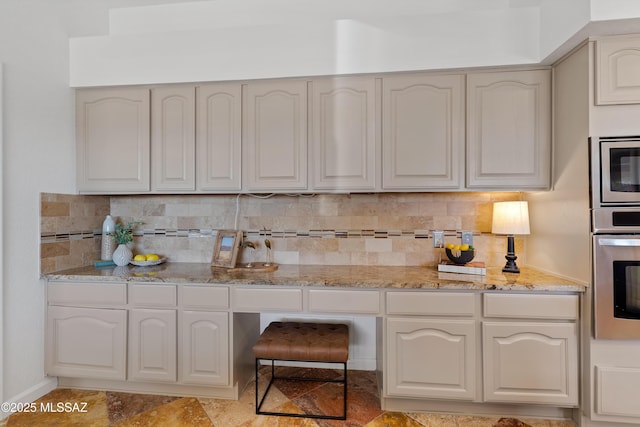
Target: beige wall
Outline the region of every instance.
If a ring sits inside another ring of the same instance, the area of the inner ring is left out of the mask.
[[[586,45],[554,67],[554,142],[553,191],[528,194],[532,233],[527,243],[527,260],[529,265],[587,283],[590,283],[590,240],[588,143],[589,117],[589,46]]]

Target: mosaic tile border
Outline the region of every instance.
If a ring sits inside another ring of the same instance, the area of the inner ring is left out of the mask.
[[[266,230],[245,230],[243,235],[247,238],[260,238],[264,237],[279,238],[336,238],[340,239],[351,238],[370,238],[383,239],[390,238],[427,239],[432,238],[433,230],[374,230],[370,229],[354,230],[332,230],[326,229],[298,230]],[[169,229],[159,228],[138,230],[133,233],[137,237],[154,236],[199,238],[216,236],[216,229]],[[41,234],[41,243],[52,243],[101,238],[101,230],[74,231]],[[461,231],[453,230],[444,230],[445,236],[450,237],[461,237]],[[474,236],[478,236],[483,233],[473,232]]]

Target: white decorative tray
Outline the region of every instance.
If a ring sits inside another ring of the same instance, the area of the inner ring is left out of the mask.
[[[130,263],[136,266],[144,267],[157,265],[165,262],[168,259],[165,257],[161,257],[160,259],[151,261],[137,261],[131,260]]]

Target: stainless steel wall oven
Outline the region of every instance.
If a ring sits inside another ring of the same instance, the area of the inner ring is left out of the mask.
[[[640,339],[640,235],[617,235],[597,234],[593,236],[594,242],[594,294],[595,338],[618,339]]]
[[[608,137],[590,138],[590,157],[593,257],[594,315],[595,337],[606,339],[640,339],[640,136],[633,137]]]

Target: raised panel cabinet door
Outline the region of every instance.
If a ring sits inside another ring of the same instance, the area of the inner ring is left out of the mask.
[[[243,142],[244,146],[244,159],[243,168],[245,180],[245,188],[250,191],[272,191],[307,190],[307,81],[281,82],[250,82],[246,87],[245,117]]]
[[[156,191],[195,190],[195,86],[168,86],[152,89],[151,96],[151,190]]]
[[[474,320],[402,318],[387,318],[386,325],[387,361],[384,373],[385,377],[385,392],[389,396],[424,397],[442,398],[473,401],[476,396],[476,324]]]
[[[79,192],[128,192],[149,191],[150,187],[150,98],[148,89],[138,88],[112,88],[108,89],[81,89],[76,92],[76,126],[77,184]]]
[[[171,382],[175,382],[177,378],[177,364],[176,351],[177,337],[176,310],[136,309],[132,309],[129,315],[129,373],[128,380]]]
[[[382,178],[383,189],[397,190],[402,189],[414,190],[419,189],[456,189],[461,187],[461,175],[464,163],[464,141],[465,133],[464,110],[465,106],[464,75],[405,75],[396,77],[385,77],[382,81],[383,99],[382,103],[383,113],[382,157],[383,161]]]
[[[241,187],[241,154],[242,110],[241,85],[234,83],[222,83],[218,84],[202,85],[197,88],[196,127],[196,162],[197,190],[204,191],[239,191]]]
[[[627,36],[607,37],[596,40],[596,103],[600,105],[621,104],[633,104],[640,103],[640,36],[636,35],[625,35]]]
[[[521,71],[468,74],[467,82],[467,187],[472,188],[501,189],[546,189],[550,188],[551,170],[551,86],[550,71],[546,70]]]
[[[484,400],[490,402],[517,402],[522,403],[564,405],[573,406],[578,404],[578,372],[577,327],[575,323],[483,322],[483,354]]]
[[[229,327],[228,312],[184,311],[181,314],[181,336],[180,341],[181,345],[180,362],[181,372],[180,381],[184,384],[207,385],[229,385],[230,379],[229,356],[230,352],[229,343]]]
[[[638,385],[640,382],[640,367],[629,367],[607,366],[595,365],[595,412],[600,420],[616,421],[640,425],[640,406],[638,403]]]
[[[53,376],[122,380],[126,379],[126,325],[127,317],[126,310],[117,309],[99,309],[53,306],[49,306],[47,311],[46,356],[46,374]]]
[[[319,79],[312,81],[312,97],[310,101],[310,110],[311,141],[313,156],[313,189],[324,190],[375,190],[379,144],[379,137],[376,126],[378,106],[376,100],[376,80],[372,77],[346,77],[340,78]]]

